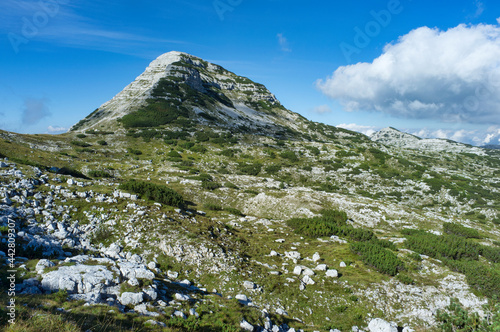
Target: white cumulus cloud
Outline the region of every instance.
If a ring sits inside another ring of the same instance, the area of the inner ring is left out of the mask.
[[[500,27],[496,25],[461,25],[445,31],[424,27],[418,28],[399,38],[396,42],[386,45],[381,55],[370,63],[360,63],[340,67],[328,78],[317,81],[317,86],[325,95],[340,101],[346,111],[364,110],[381,112],[402,118],[427,119],[434,119],[446,122],[459,122],[500,124]]]
[[[430,129],[426,128],[416,129],[401,129],[404,131],[422,138],[439,138],[448,139],[459,142],[479,146],[491,144],[500,144],[500,126],[491,126],[486,130],[476,130],[454,129]]]
[[[51,125],[47,127],[47,132],[51,134],[52,134],[62,133],[67,131],[70,129],[60,126],[53,126]]]
[[[336,126],[338,127],[358,132],[362,133],[368,136],[370,136],[382,128],[379,127],[363,125],[359,125],[354,123],[348,124],[343,123]]]

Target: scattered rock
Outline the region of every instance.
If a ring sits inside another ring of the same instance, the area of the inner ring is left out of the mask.
[[[337,278],[338,276],[338,271],[334,269],[329,269],[326,273],[326,277],[330,277]]]
[[[188,301],[192,298],[188,295],[179,293],[175,293],[175,294],[174,298],[179,301]]]
[[[256,288],[256,286],[253,282],[249,281],[244,281],[243,286],[246,289],[252,290]]]
[[[119,302],[124,305],[135,305],[139,304],[144,301],[144,296],[143,292],[137,293],[129,292],[126,292],[122,293],[119,299]]]
[[[43,272],[45,268],[52,267],[54,267],[56,264],[51,261],[47,259],[40,259],[38,263],[36,265],[35,269],[37,272],[39,274]]]
[[[235,297],[236,299],[241,301],[244,302],[248,302],[248,297],[246,295],[242,294],[237,294]]]
[[[246,320],[242,320],[240,323],[240,327],[245,330],[248,331],[254,331],[254,327],[248,322]]]
[[[368,328],[370,332],[398,332],[398,328],[396,324],[392,322],[388,322],[380,318],[375,318],[370,321],[368,325]]]
[[[316,266],[315,270],[320,271],[326,271],[327,269],[327,265],[325,264],[320,264]]]

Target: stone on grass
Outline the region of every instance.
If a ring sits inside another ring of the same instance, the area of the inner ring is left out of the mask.
[[[327,271],[326,274],[327,277],[331,277],[335,278],[338,277],[338,271],[334,269],[331,269]]]
[[[315,270],[320,271],[326,271],[327,269],[327,265],[325,264],[319,264],[315,269]]]
[[[396,332],[399,330],[398,329],[397,325],[393,322],[388,322],[380,318],[375,318],[370,321],[368,325],[368,330],[371,332]]]
[[[56,264],[51,261],[47,259],[40,259],[38,263],[37,263],[35,268],[37,272],[38,273],[44,272],[43,271],[44,269],[48,267],[54,267]]]
[[[244,281],[243,286],[246,290],[247,289],[251,290],[256,288],[256,286],[253,282],[249,281]]]
[[[129,292],[126,292],[122,293],[119,299],[119,302],[124,305],[135,305],[139,304],[144,301],[144,296],[143,292],[137,293]]]
[[[246,295],[242,294],[237,294],[235,297],[236,299],[244,302],[248,302],[248,297]]]
[[[191,299],[189,295],[178,293],[175,294],[175,299],[179,301],[189,301]]]
[[[243,319],[240,323],[240,327],[243,329],[247,331],[254,331],[254,328],[250,323]]]

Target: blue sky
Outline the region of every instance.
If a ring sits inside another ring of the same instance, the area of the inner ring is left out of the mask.
[[[3,0],[0,9],[0,128],[21,133],[56,133],[64,131],[111,98],[133,80],[160,54],[174,50],[186,52],[219,64],[232,71],[266,85],[286,107],[310,119],[367,133],[390,126],[426,137],[443,137],[474,144],[499,144],[500,132],[500,79],[500,25],[500,4],[492,0],[443,1],[411,0],[365,1],[360,0],[328,1],[312,4],[301,1],[267,0],[142,1],[24,0]]]

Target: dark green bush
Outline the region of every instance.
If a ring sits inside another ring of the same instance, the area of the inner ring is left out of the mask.
[[[98,144],[102,146],[105,146],[109,144],[107,142],[103,140],[100,140],[96,142],[98,143]]]
[[[409,276],[405,274],[400,273],[395,277],[404,284],[409,285],[411,285],[415,283],[415,281]]]
[[[166,186],[162,185],[158,185],[153,183],[135,180],[130,180],[120,185],[119,188],[124,190],[131,191],[137,194],[142,198],[151,200],[168,205],[180,207],[184,205],[184,201],[181,195],[172,189]]]
[[[144,127],[154,127],[159,126],[173,122],[182,116],[187,118],[189,115],[188,110],[182,106],[178,107],[174,106],[171,102],[161,99],[149,101],[148,105],[135,112],[126,115],[119,120],[125,128]]]
[[[176,151],[174,150],[167,152],[167,156],[173,158],[182,159],[182,156]]]
[[[209,140],[210,139],[210,135],[208,133],[204,132],[197,132],[194,137],[199,142],[205,142]]]
[[[234,157],[237,151],[233,149],[224,149],[220,154],[227,157]]]
[[[76,137],[82,139],[88,137],[84,134],[80,134],[82,133],[78,134],[77,133]]]
[[[480,245],[477,244],[469,240],[459,237],[448,235],[444,235],[440,236],[423,232],[425,233],[417,233],[408,237],[405,243],[408,248],[419,253],[424,254],[439,259],[451,259],[455,260],[462,259],[477,260],[481,250]]]
[[[492,247],[483,245],[482,247],[481,245],[481,255],[487,259],[488,260],[494,263],[499,263],[500,261],[500,248]]]
[[[320,151],[319,148],[310,146],[306,146],[306,150],[307,148],[311,153],[312,154],[316,156],[320,155]]]
[[[189,149],[196,145],[195,144],[194,142],[181,142],[183,143],[179,143],[178,146],[184,149]]]
[[[478,239],[482,238],[477,230],[475,229],[470,228],[454,223],[445,222],[443,225],[443,232],[447,234],[454,235],[466,238],[476,238]]]
[[[72,141],[69,143],[75,146],[84,147],[88,147],[92,146],[91,144],[81,141]]]
[[[142,151],[139,150],[134,148],[128,148],[128,152],[134,155],[142,155]]]
[[[206,203],[202,206],[205,208],[209,210],[215,211],[219,211],[223,210],[222,206],[214,203]]]
[[[92,170],[88,172],[88,175],[95,178],[112,178],[113,176],[113,175],[105,171],[99,170]]]
[[[387,249],[384,248],[377,244],[370,242],[357,242],[349,244],[351,251],[359,255],[365,264],[373,267],[381,272],[389,275],[394,276],[400,271],[404,269],[404,265],[402,261],[398,259],[396,255]]]
[[[239,190],[239,187],[232,183],[228,182],[227,181],[224,185],[225,187],[237,190],[238,188]]]
[[[205,189],[210,190],[214,190],[220,188],[221,186],[220,184],[216,182],[206,181],[202,181],[202,188]]]
[[[207,152],[207,148],[203,146],[200,145],[196,145],[192,147],[189,149],[193,152],[199,153],[203,153]]]
[[[280,154],[280,156],[281,158],[286,159],[294,163],[299,161],[299,159],[296,154],[292,151],[285,151]]]
[[[418,262],[421,262],[423,260],[420,254],[419,254],[415,252],[413,253],[412,253],[407,257],[409,257],[414,260]]]
[[[282,168],[282,166],[278,164],[274,164],[266,167],[265,168],[266,173],[271,174],[277,174]]]
[[[239,172],[243,173],[241,174],[251,175],[255,176],[259,174],[262,168],[262,165],[259,163],[255,163],[251,164],[239,164],[238,167]]]
[[[202,173],[197,177],[196,178],[197,180],[210,182],[214,180],[212,176],[208,174],[204,173]]]

